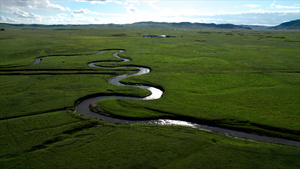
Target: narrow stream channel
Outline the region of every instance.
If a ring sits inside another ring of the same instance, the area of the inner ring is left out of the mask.
[[[145,89],[150,91],[152,93],[146,97],[140,97],[120,96],[116,95],[95,97],[87,99],[79,103],[75,110],[80,114],[85,117],[92,117],[103,120],[108,122],[126,124],[147,124],[170,125],[175,125],[186,126],[203,130],[217,133],[236,138],[256,141],[267,142],[282,144],[291,145],[295,146],[300,147],[300,142],[291,140],[273,137],[265,136],[260,135],[252,133],[247,133],[218,127],[205,125],[184,121],[168,119],[146,120],[129,120],[121,119],[110,117],[93,112],[89,109],[89,105],[93,103],[97,102],[103,99],[113,98],[120,99],[147,100],[153,100],[161,98],[163,94],[163,91],[155,87],[138,84],[134,85],[130,85],[121,83],[120,81],[125,78],[150,73],[150,69],[145,67],[132,66],[112,67],[108,67],[98,66],[94,65],[102,61],[97,61],[89,63],[88,62],[88,66],[95,68],[108,69],[133,68],[139,69],[138,73],[130,74],[130,73],[114,77],[109,80],[109,83],[118,86],[124,86],[137,87]],[[123,60],[123,62],[129,62],[129,59],[122,58],[117,55],[125,50],[118,50],[120,51],[113,54],[113,55],[118,58]],[[38,57],[33,64],[37,64],[40,63],[43,57]],[[100,54],[104,52],[110,50],[103,50],[95,54]],[[110,49],[113,50],[117,49]]]

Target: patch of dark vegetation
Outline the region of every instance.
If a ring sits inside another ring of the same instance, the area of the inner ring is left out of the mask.
[[[79,30],[81,29],[68,28],[58,28],[56,29],[52,29],[55,30],[62,31],[67,30],[68,31]]]
[[[300,73],[300,71],[279,71],[277,72],[286,73]]]
[[[119,71],[124,71],[120,69],[117,69],[112,72],[113,71],[108,71],[104,69],[13,69],[3,68],[5,69],[0,69],[0,76],[3,75],[63,75],[82,74],[100,74],[105,75],[103,74],[110,75],[117,75],[118,70]]]
[[[300,141],[299,134],[300,136],[300,132],[295,130],[291,130],[283,128],[269,126],[251,122],[247,120],[245,121],[239,121],[232,119],[222,119],[218,120],[213,120],[213,122],[212,124],[217,127],[227,128],[230,129],[248,133],[256,133],[256,134],[268,136],[273,137],[277,137],[289,139],[297,141]]]
[[[120,33],[118,34],[114,34],[111,36],[115,36],[122,37],[127,35],[124,33]]]
[[[118,51],[122,50],[125,51],[125,49],[111,48],[105,48],[107,49],[103,49],[99,51],[114,51],[114,50]]]
[[[75,137],[82,138],[88,136],[92,136],[96,134],[89,133],[85,133],[83,134],[76,134]]]
[[[250,122],[249,124],[254,126],[258,126],[257,127],[269,130],[276,131],[284,133],[288,133],[300,136],[300,131],[294,130],[290,130],[282,128],[269,126],[261,124],[255,123]]]
[[[200,31],[197,33],[204,34],[211,34],[213,32],[208,32],[202,31],[204,32]]]
[[[54,143],[59,142],[65,139],[65,137],[61,136],[57,136],[59,137],[56,137],[52,139],[46,141],[42,144],[34,146],[27,150],[27,152],[31,152],[42,149],[46,148],[47,146]]]
[[[158,37],[158,35],[143,35],[143,37],[147,37],[154,38]]]
[[[157,38],[176,38],[176,36],[166,35],[143,35],[143,37]]]
[[[4,155],[0,155],[0,159],[7,159],[12,158],[18,155],[16,154],[8,154]]]
[[[41,29],[35,28],[22,28],[22,30],[33,30],[34,31],[39,30]]]
[[[262,36],[258,38],[260,39],[264,38],[263,39],[267,38],[271,38],[282,39],[286,39],[286,37],[280,36]]]
[[[287,38],[285,37],[275,37],[273,38],[285,39]]]
[[[91,128],[97,125],[98,125],[98,123],[94,121],[89,122],[88,120],[87,123],[83,125],[74,127],[74,128],[63,132],[63,134],[73,134],[85,129]]]
[[[95,103],[93,103],[89,105],[89,109],[93,112],[96,113],[101,112],[105,112],[103,110],[99,108],[99,106]]]
[[[23,71],[94,71],[95,69],[9,69],[5,68],[7,69],[0,69],[1,72],[8,72]],[[97,69],[99,71],[104,71],[100,69],[99,70]]]
[[[97,61],[97,63],[106,62],[122,62],[122,60],[100,60],[102,61]],[[87,64],[92,63],[96,63],[94,62],[90,62]]]
[[[0,37],[0,40],[4,40],[13,39],[15,38],[4,37]],[[0,67],[1,69],[1,65]]]
[[[300,41],[293,41],[290,40],[286,41],[283,42],[300,42]]]
[[[48,140],[43,143],[42,144],[31,147],[27,152],[30,152],[46,148],[50,145],[53,144],[60,142],[68,138],[66,135],[70,135],[81,131],[90,128],[94,127],[99,124],[98,123],[94,121],[86,121],[86,123],[84,125],[76,126],[73,128],[69,130],[63,131],[62,133],[63,135],[58,136]]]
[[[33,116],[42,114],[51,113],[59,111],[63,111],[73,108],[71,107],[63,107],[65,108],[54,109],[41,112],[36,112],[30,113],[23,115],[18,116],[4,117],[0,118],[0,120],[6,120],[18,118],[30,116]]]
[[[206,40],[194,40],[197,42],[206,42]]]
[[[20,72],[16,73],[18,72],[14,73],[0,73],[0,77],[2,75],[70,75],[74,74],[72,75],[77,74],[100,74],[104,75],[102,74],[111,75],[116,75],[116,73],[108,72],[74,72],[76,73],[68,72],[60,72],[62,73],[56,72],[57,73],[49,72],[36,73]]]
[[[217,142],[217,139],[213,138],[210,140],[215,143]]]
[[[267,73],[300,73],[300,70],[280,70],[266,69],[252,69],[256,71],[252,72],[253,73],[260,73],[258,74]]]

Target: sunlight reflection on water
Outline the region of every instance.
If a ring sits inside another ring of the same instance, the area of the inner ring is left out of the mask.
[[[195,125],[189,122],[182,121],[176,120],[164,119],[160,119],[158,120],[157,120],[156,124],[165,125],[173,125],[186,126],[194,128],[197,128]]]
[[[141,100],[153,100],[161,98],[162,94],[163,96],[163,91],[159,89],[152,87],[148,87],[147,90],[151,91],[152,94],[151,95],[144,98]]]

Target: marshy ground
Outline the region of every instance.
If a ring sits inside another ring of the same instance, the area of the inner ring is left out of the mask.
[[[40,28],[36,30],[24,29],[20,27],[7,26],[0,34],[1,61],[0,66],[1,107],[0,114],[0,168],[179,168],[235,168],[295,168],[299,165],[300,151],[299,147],[241,140],[182,126],[134,125],[114,124],[91,118],[84,118],[73,112],[77,101],[86,96],[98,94],[116,94],[138,96],[146,96],[149,92],[137,88],[116,86],[106,83],[110,78],[118,75],[136,71],[131,68],[118,70],[92,69],[86,64],[96,60],[116,61],[120,59],[112,57],[114,51],[93,55],[102,49],[126,49],[126,53],[120,53],[122,57],[131,59],[130,65],[147,66],[151,68],[151,74],[123,79],[127,83],[139,83],[163,87],[165,93],[161,99],[149,101],[121,100],[116,99],[102,100],[98,104],[104,111],[114,115],[139,118],[180,117],[190,118],[196,121],[207,121],[220,126],[276,136],[300,141],[299,135],[300,129],[299,118],[300,105],[299,34],[294,32],[238,30],[187,30],[155,29],[133,29],[97,27],[79,27],[75,30],[71,29]],[[144,38],[140,35],[147,34],[170,34],[177,38]],[[37,57],[53,55],[78,55],[84,56],[47,57],[40,64],[31,65]],[[120,66],[129,64],[104,62],[98,64],[104,66]],[[120,33],[123,36],[113,36]]]

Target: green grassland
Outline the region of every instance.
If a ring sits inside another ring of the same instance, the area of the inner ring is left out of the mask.
[[[242,140],[186,127],[176,126],[136,125],[114,124],[91,118],[84,118],[74,112],[74,105],[84,97],[96,94],[118,94],[134,96],[145,96],[150,93],[141,89],[129,87],[118,87],[107,83],[108,79],[117,75],[135,71],[132,69],[105,70],[87,67],[87,63],[98,60],[119,61],[111,55],[116,51],[110,51],[95,55],[101,49],[126,49],[120,56],[133,60],[126,63],[116,63],[102,62],[97,64],[104,66],[138,65],[151,67],[152,73],[124,79],[125,83],[141,83],[164,88],[164,94],[161,99],[148,101],[109,99],[98,102],[98,106],[106,112],[113,116],[136,119],[147,119],[163,117],[190,119],[196,122],[205,122],[220,126],[292,139],[300,141],[300,103],[300,48],[300,33],[289,31],[213,30],[157,28],[153,29],[131,28],[112,26],[43,27],[32,29],[28,26],[13,26],[5,25],[5,31],[0,31],[0,88],[0,168],[7,168],[275,168],[297,168],[300,164],[300,151],[298,147]],[[146,34],[165,34],[175,36],[177,38],[142,38]],[[38,57],[50,55],[57,56],[44,58],[40,64],[30,65]]]

